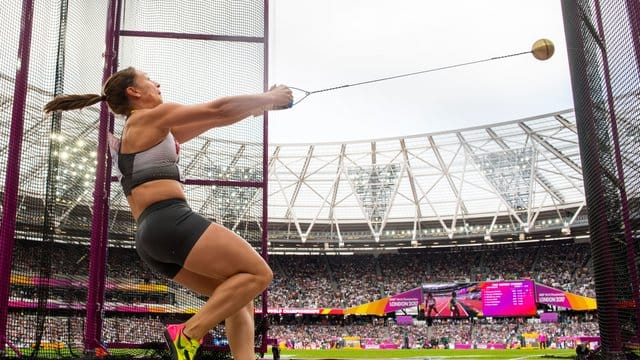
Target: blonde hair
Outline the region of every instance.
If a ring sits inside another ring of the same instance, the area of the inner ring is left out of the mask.
[[[102,91],[103,95],[95,94],[77,94],[67,95],[65,94],[57,96],[45,105],[44,110],[46,113],[79,109],[93,105],[101,101],[106,101],[113,113],[121,115],[127,115],[131,112],[129,100],[126,94],[127,87],[133,86],[137,72],[135,68],[128,67],[113,74],[105,83]]]

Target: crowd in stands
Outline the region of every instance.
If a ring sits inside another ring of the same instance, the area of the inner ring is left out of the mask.
[[[590,258],[589,244],[549,244],[542,247],[512,248],[501,248],[481,251],[463,250],[393,254],[338,256],[315,255],[299,256],[272,255],[270,259],[274,272],[274,281],[270,289],[270,303],[272,307],[293,308],[310,307],[347,308],[406,291],[427,283],[530,279],[546,285],[581,295],[595,297],[592,275],[589,262]]]
[[[14,249],[12,265],[12,272],[35,277],[42,277],[49,272],[51,277],[83,278],[88,275],[90,255],[88,246],[55,243],[44,245],[40,242],[18,241]],[[159,284],[167,284],[166,279],[150,270],[139,257],[134,249],[113,247],[108,247],[107,258],[107,279],[115,281],[126,279],[130,282],[133,278],[140,282]]]
[[[453,320],[443,319],[434,321],[431,327],[423,323],[412,325],[398,325],[391,319],[380,320],[375,318],[369,322],[356,322],[338,325],[319,322],[283,324],[272,326],[270,336],[291,348],[313,349],[341,347],[345,346],[343,339],[347,337],[359,337],[362,344],[393,344],[400,348],[406,347],[415,348],[446,347],[450,344],[503,344],[509,347],[525,347],[522,334],[545,334],[545,347],[564,347],[562,338],[566,336],[598,336],[598,324],[592,319],[582,318],[578,321],[563,320],[557,323],[541,323],[532,318],[531,322],[516,318],[499,318],[488,320]]]
[[[437,346],[445,347],[449,344],[504,344],[510,347],[525,346],[522,342],[522,333],[546,334],[547,347],[562,347],[561,336],[598,336],[598,323],[581,315],[580,319],[564,319],[557,323],[543,323],[515,318],[499,318],[488,320],[480,320],[460,319],[456,320],[442,319],[434,321],[431,327],[422,322],[417,322],[413,325],[398,325],[391,319],[375,317],[365,317],[355,320],[331,320],[327,317],[301,321],[298,317],[272,324],[267,336],[291,348],[315,349],[345,347],[344,337],[360,337],[360,344],[393,344],[399,347],[424,348]],[[136,344],[161,343],[164,324],[177,321],[168,321],[156,315],[140,315],[125,317],[104,317],[102,339],[106,343],[119,343]],[[84,317],[48,316],[44,318],[42,341],[76,345],[83,343],[84,329]],[[38,323],[36,316],[10,312],[8,319],[9,326],[7,332],[9,342],[18,347],[27,347],[35,342],[36,327]],[[211,331],[207,340],[211,346],[215,340],[224,337],[224,325],[220,325]]]
[[[593,281],[590,271],[586,271],[590,259],[589,252],[584,250],[584,246],[560,245],[551,247],[545,248],[542,256],[537,257],[537,261],[532,268],[532,278],[538,282],[545,285],[586,296],[595,297],[593,290]]]
[[[509,247],[474,249],[420,250],[403,253],[340,256],[318,255],[270,255],[270,264],[274,272],[274,279],[269,289],[269,307],[294,309],[349,308],[418,287],[426,283],[451,282],[471,282],[489,280],[532,279],[539,283],[582,295],[595,297],[589,244],[548,243],[543,245],[523,248]],[[336,323],[319,320],[309,323],[278,321],[272,327],[270,336],[303,347],[325,347],[336,346],[336,339],[351,335],[383,341],[402,342],[409,338],[414,346],[431,346],[433,338],[441,343],[441,338],[448,337],[450,342],[469,343],[503,343],[516,341],[515,334],[529,331],[546,332],[551,339],[565,335],[598,335],[597,323],[591,319],[548,324],[501,321],[474,323],[464,320],[453,321],[443,320],[436,321],[433,326],[401,326],[389,321],[374,318],[367,322]],[[31,277],[48,276],[53,279],[87,279],[89,264],[88,247],[78,245],[49,244],[46,250],[40,243],[18,241],[13,254],[12,275]],[[175,285],[150,271],[133,249],[109,247],[107,269],[108,281],[141,284],[167,284],[179,295]],[[162,320],[151,316],[143,317],[105,318],[103,338],[106,342],[161,341]],[[34,315],[20,315],[13,310],[10,314],[10,340],[20,342],[29,341],[29,335],[34,333]],[[55,316],[46,318],[50,338],[64,338],[69,328],[75,334],[82,334],[82,318],[60,318]],[[107,292],[106,300],[132,304],[143,302],[168,303],[164,298],[155,299],[122,293]],[[11,299],[32,298],[38,294],[22,284],[11,284]],[[192,297],[180,295],[169,299],[174,305]],[[52,297],[60,296],[61,292],[50,291]]]
[[[332,283],[322,258],[318,256],[292,256],[285,262],[274,262],[270,261],[272,269],[274,273],[274,278],[270,287],[269,298],[269,302],[278,308],[282,304],[288,304],[287,306],[291,308],[317,308],[325,306],[324,303],[326,301],[334,305],[336,290],[332,287]],[[271,291],[276,288],[278,291]]]
[[[327,257],[331,277],[334,281],[334,287],[338,289],[336,293],[336,299],[338,302],[335,307],[346,308],[356,306],[380,298],[380,278],[377,274],[376,263],[372,261],[371,256],[363,255],[355,255],[351,256],[335,256]]]
[[[271,307],[284,308],[348,308],[418,287],[426,283],[532,279],[539,283],[581,295],[595,297],[589,244],[550,243],[543,246],[532,246],[524,248],[505,247],[480,251],[471,249],[461,250],[423,251],[389,254],[340,256],[317,255],[270,255],[270,263],[274,273],[274,279],[270,287],[269,303]],[[45,250],[50,263],[42,265],[39,253],[44,251],[42,247],[30,242],[20,242],[14,251],[13,274],[39,277],[48,274],[52,278],[87,278],[89,264],[87,246],[54,244]],[[109,247],[107,269],[108,282],[131,282],[147,284],[173,284],[148,269],[133,249]]]
[[[119,342],[139,344],[149,342],[162,342],[163,323],[155,316],[147,316],[145,317],[125,317],[119,318],[105,317],[103,323],[103,334],[102,338],[104,342]],[[42,341],[51,342],[58,342],[68,344],[82,344],[84,335],[84,318],[79,317],[48,316],[44,318]],[[36,315],[10,313],[8,319],[9,326],[7,330],[8,338],[14,345],[20,347],[29,346],[35,341],[36,327],[38,323]]]

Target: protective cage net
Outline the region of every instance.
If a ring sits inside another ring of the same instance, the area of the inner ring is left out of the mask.
[[[638,152],[638,142],[640,134],[640,80],[640,4],[636,2],[607,2],[595,1],[562,2],[563,8],[576,113],[590,228],[594,276],[597,298],[601,344],[598,356],[609,358],[637,357],[639,341],[640,304],[638,283],[640,198],[640,172]]]
[[[75,0],[43,1],[8,0],[1,6],[3,50],[0,54],[0,153],[3,218],[12,203],[8,189],[17,185],[15,235],[3,228],[0,246],[0,259],[10,259],[10,271],[0,273],[0,282],[8,285],[8,297],[0,299],[1,311],[0,348],[6,357],[53,358],[91,356],[160,358],[169,356],[162,339],[164,324],[182,322],[200,308],[206,298],[185,289],[148,269],[135,252],[133,236],[136,228],[119,183],[106,181],[108,199],[93,201],[99,157],[100,106],[45,116],[41,108],[57,94],[99,94],[105,66],[105,38],[110,2]],[[221,96],[262,92],[264,80],[264,0],[203,2],[138,0],[118,1],[120,33],[115,35],[118,52],[118,70],[132,65],[160,83],[164,101],[189,104],[207,101]],[[263,117],[256,117],[225,128],[214,129],[180,147],[180,163],[186,179],[185,192],[193,210],[235,231],[261,252],[263,201]],[[204,358],[229,357],[223,323],[206,335]],[[92,289],[98,293],[98,317],[92,323],[87,311]],[[96,209],[107,204],[110,210],[104,223],[92,218]],[[257,317],[256,346],[264,350],[261,315]],[[104,231],[107,241],[106,254],[91,240]],[[91,288],[91,274],[103,278],[104,289]],[[88,323],[96,324],[95,341],[86,341]],[[125,119],[115,118],[112,131],[119,137]],[[215,185],[214,180],[245,182],[252,185]],[[29,61],[18,62],[20,51],[24,47],[29,50]],[[22,136],[16,136],[16,124],[22,123]],[[104,162],[109,179],[110,163]],[[87,348],[87,344],[98,344],[97,348]],[[260,297],[254,303],[260,309]],[[18,173],[10,164],[18,165]]]

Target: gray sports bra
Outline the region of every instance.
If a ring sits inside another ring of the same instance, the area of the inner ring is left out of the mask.
[[[133,188],[146,182],[161,179],[170,179],[182,182],[184,180],[181,174],[178,164],[180,147],[170,131],[165,138],[159,143],[148,149],[136,153],[122,154],[120,151],[120,143],[117,147],[117,155],[114,162],[120,174],[120,181],[124,192],[126,196],[130,195]]]

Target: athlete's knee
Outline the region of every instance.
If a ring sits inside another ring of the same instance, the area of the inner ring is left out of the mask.
[[[260,283],[262,290],[266,289],[272,281],[273,279],[273,272],[269,266],[265,265],[260,271],[257,276],[260,278]]]

